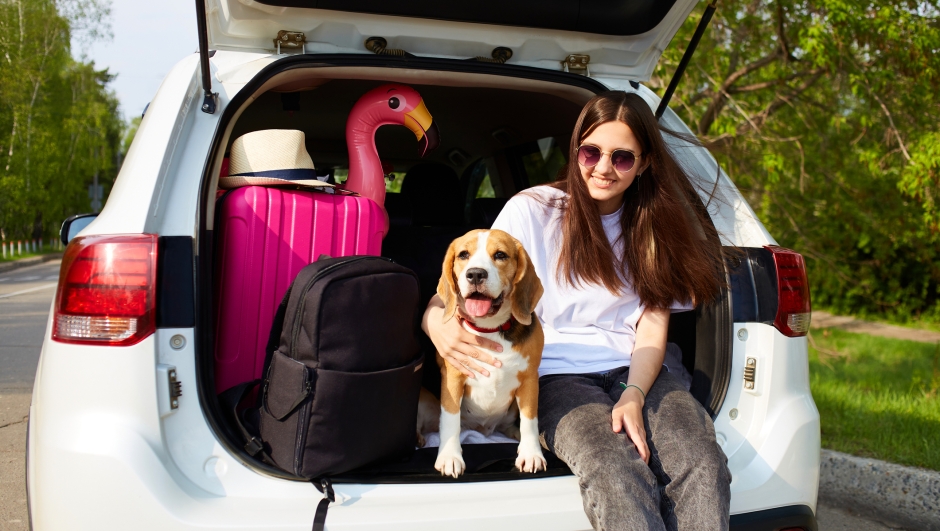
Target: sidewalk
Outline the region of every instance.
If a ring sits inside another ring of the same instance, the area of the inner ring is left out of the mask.
[[[854,333],[861,333],[889,338],[915,341],[929,343],[935,343],[940,342],[940,332],[892,325],[860,320],[852,317],[836,316],[823,311],[812,311],[811,328],[835,328]]]
[[[50,252],[42,255],[6,262],[0,263],[0,273],[3,273],[21,268],[30,266],[54,260],[60,259],[64,256],[62,251]]]

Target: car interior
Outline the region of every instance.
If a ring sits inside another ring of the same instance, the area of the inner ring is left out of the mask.
[[[421,159],[414,134],[404,127],[382,126],[375,135],[375,143],[384,167],[390,169],[385,205],[391,225],[382,245],[382,255],[417,272],[423,301],[430,300],[436,290],[445,251],[452,240],[472,229],[489,228],[509,198],[528,187],[555,181],[565,168],[570,135],[583,105],[594,93],[584,88],[510,78],[495,80],[480,76],[428,72],[410,77],[400,74],[391,78],[360,71],[354,75],[326,77],[324,71],[296,69],[272,77],[238,110],[216,154],[217,167],[233,141],[244,133],[264,129],[300,129],[306,134],[306,147],[315,164],[318,177],[340,185],[345,178],[349,160],[344,130],[349,111],[361,95],[386,82],[404,82],[418,90],[440,131],[440,145]],[[728,387],[721,363],[728,363],[730,322],[725,323],[727,296],[711,307],[673,314],[668,338],[682,349],[684,365],[693,377],[692,393],[714,416]],[[336,478],[336,482],[411,482],[519,479],[571,473],[565,464],[547,452],[549,470],[533,475],[512,470],[517,446],[513,444],[463,445],[468,472],[458,479],[444,478],[433,468],[437,448],[419,449],[409,462],[381,464]],[[441,390],[432,342],[420,334],[425,355],[424,386],[437,396]],[[223,431],[237,438],[237,430],[223,422]]]

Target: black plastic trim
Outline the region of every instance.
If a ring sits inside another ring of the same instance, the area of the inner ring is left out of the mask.
[[[663,20],[675,3],[675,0],[640,0],[614,2],[609,0],[567,0],[563,2],[538,0],[518,0],[511,2],[499,0],[481,0],[434,2],[419,0],[398,0],[394,2],[374,0],[259,0],[259,3],[281,7],[326,9],[347,12],[463,22],[583,32],[587,33],[618,36],[639,35],[653,29]]]
[[[78,219],[90,217],[97,217],[99,213],[85,213],[81,214],[78,214],[67,217],[63,222],[60,228],[59,235],[60,241],[67,246],[69,242],[68,237],[68,230],[73,222]]]
[[[733,322],[757,322],[772,325],[776,317],[778,302],[776,268],[772,253],[764,248],[742,248],[737,248],[743,255],[733,257],[730,264],[730,284],[732,289]]]
[[[717,299],[710,304],[696,308],[695,361],[690,392],[706,409],[714,420],[726,397],[730,382],[731,370],[731,355],[733,330],[731,289],[722,288]]]
[[[195,326],[194,275],[193,238],[189,236],[161,236],[158,240],[157,295],[157,328],[190,328]]]
[[[789,528],[801,528],[805,531],[818,531],[817,521],[811,508],[805,505],[794,505],[753,512],[731,515],[730,526],[730,531],[776,531]]]

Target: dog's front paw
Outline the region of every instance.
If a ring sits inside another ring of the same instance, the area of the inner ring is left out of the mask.
[[[547,462],[539,446],[534,446],[534,448],[525,448],[520,444],[517,458],[514,465],[521,471],[529,473],[534,473],[543,470],[547,470]]]
[[[456,478],[463,473],[466,467],[465,463],[460,454],[448,452],[439,452],[438,456],[435,463],[435,469],[445,476],[450,476]]]

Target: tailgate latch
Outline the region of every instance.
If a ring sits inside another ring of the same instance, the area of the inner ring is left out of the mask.
[[[306,40],[305,35],[303,32],[280,30],[274,40],[278,56],[282,53],[282,48],[286,50],[301,50],[302,53],[305,53],[305,44]]]
[[[182,394],[182,385],[175,366],[164,364],[157,364],[157,371],[156,389],[157,393],[157,404],[160,417],[165,417],[179,409],[180,401]]]
[[[177,378],[177,373],[175,368],[168,369],[168,380],[170,404],[171,409],[178,409],[179,405],[179,397],[182,397],[181,383]]]
[[[756,359],[752,357],[748,357],[746,360],[746,366],[744,372],[744,382],[745,388],[749,390],[753,390],[755,386],[756,372]]]
[[[588,66],[590,60],[590,56],[585,54],[569,54],[566,59],[561,62],[564,68],[564,71],[584,75],[589,75]]]

